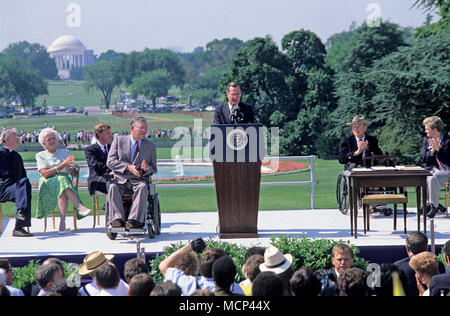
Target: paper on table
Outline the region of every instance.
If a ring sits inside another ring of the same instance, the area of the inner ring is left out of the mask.
[[[351,170],[357,172],[368,171],[373,171],[372,169],[366,168],[354,168]]]
[[[396,170],[396,168],[395,167],[379,166],[373,166],[372,169],[376,171],[381,171],[392,170]]]
[[[425,170],[422,167],[418,166],[396,166],[396,169],[399,170],[416,170],[420,171]]]

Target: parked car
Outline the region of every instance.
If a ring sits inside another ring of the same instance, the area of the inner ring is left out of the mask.
[[[72,107],[68,107],[66,111],[66,113],[76,113],[77,112],[76,108]]]

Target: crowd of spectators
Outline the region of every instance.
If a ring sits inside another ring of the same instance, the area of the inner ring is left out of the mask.
[[[407,257],[393,264],[381,264],[375,275],[354,266],[354,255],[351,247],[346,244],[336,245],[332,251],[332,261],[333,267],[329,270],[313,270],[303,267],[294,272],[292,267],[293,257],[289,254],[284,254],[272,246],[267,248],[253,247],[248,250],[242,271],[246,279],[239,284],[236,283],[237,268],[233,260],[221,249],[208,247],[202,238],[197,239],[174,252],[160,263],[159,268],[164,277],[163,283],[155,284],[145,263],[136,258],[129,260],[125,263],[122,280],[118,268],[113,264],[114,255],[106,255],[99,251],[94,252],[85,257],[77,273],[83,278],[90,278],[91,281],[83,285],[77,284],[73,279],[65,277],[62,263],[57,258],[47,259],[37,271],[35,277],[36,284],[32,290],[33,296],[252,296],[265,297],[288,296],[391,296],[395,294],[409,296],[441,296],[448,295],[450,291],[450,241],[444,245],[443,250],[445,257],[446,267],[440,263],[435,255],[427,251],[428,243],[427,237],[418,231],[408,235],[406,241]],[[22,291],[12,287],[14,277],[12,267],[7,259],[0,259],[0,296],[24,296]]]

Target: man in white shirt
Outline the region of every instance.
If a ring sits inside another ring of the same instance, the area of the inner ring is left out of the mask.
[[[11,296],[24,296],[24,294],[22,290],[15,288],[11,286],[13,284],[14,276],[12,268],[8,259],[0,259],[0,269],[4,270],[4,275],[5,279],[3,283],[4,283],[6,287],[9,291]],[[0,279],[0,285],[2,282],[1,277]]]

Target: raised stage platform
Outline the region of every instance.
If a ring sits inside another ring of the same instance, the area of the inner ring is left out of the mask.
[[[359,224],[358,239],[354,239],[350,232],[350,219],[335,209],[315,210],[259,211],[258,233],[260,238],[244,239],[228,239],[223,241],[245,245],[257,245],[268,246],[272,236],[282,236],[316,238],[324,238],[347,241],[361,248],[361,255],[376,263],[374,251],[378,251],[378,258],[384,262],[405,256],[404,247],[406,236],[403,232],[403,215],[398,216],[397,231],[393,231],[393,216],[387,217],[379,213],[371,215],[371,231],[364,235],[362,229],[362,215],[358,220]],[[114,242],[110,240],[105,236],[104,217],[101,217],[101,227],[92,228],[92,215],[88,217],[78,222],[78,231],[73,231],[63,236],[54,231],[49,219],[49,231],[43,233],[43,220],[33,219],[31,231],[35,237],[27,238],[12,238],[12,231],[14,227],[14,219],[3,220],[4,232],[0,236],[0,257],[21,259],[38,257],[43,258],[54,256],[67,257],[73,256],[80,257],[99,249],[105,253],[122,254],[136,254],[136,240],[118,237]],[[197,213],[162,213],[162,233],[154,239],[148,239],[140,238],[141,244],[147,254],[152,254],[162,252],[164,247],[177,242],[185,243],[198,237],[218,239],[216,231],[218,223],[218,212],[201,212]],[[437,245],[441,245],[450,240],[450,217],[440,214],[435,217],[435,236]],[[416,214],[412,208],[407,218],[408,232],[416,230],[417,226]],[[396,254],[386,256],[387,249],[394,249]],[[67,217],[67,227],[71,227],[72,217]],[[430,239],[430,227],[427,227],[427,234]],[[59,218],[56,218],[56,225],[58,228]]]

